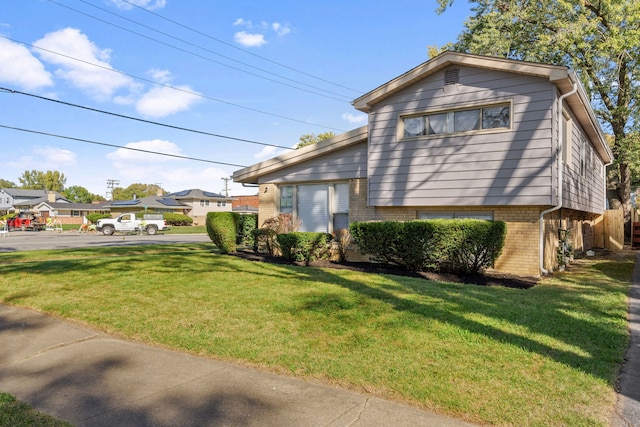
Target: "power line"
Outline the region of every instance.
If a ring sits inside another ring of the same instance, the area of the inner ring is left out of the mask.
[[[100,142],[84,139],[55,134],[39,131],[15,127],[0,124],[0,128],[2,128],[35,134],[53,137],[91,144],[110,147],[156,155],[181,159],[229,166],[238,167],[245,167],[247,166],[236,164],[216,161],[191,157],[153,151],[135,148]]]
[[[210,136],[242,142],[284,149],[292,150],[295,148],[260,142],[246,139],[222,135],[193,129],[176,126],[153,121],[125,115],[80,105],[46,97],[25,92],[15,90],[3,87],[0,87],[0,91],[28,96],[73,107],[78,108],[122,118],[174,129],[184,131]]]
[[[61,4],[54,0],[47,0],[50,2],[83,15],[149,40],[214,63],[269,81],[299,90],[313,94],[342,102],[348,102],[350,97],[330,91],[295,80],[286,77],[234,59],[176,37],[143,24],[117,14],[111,11],[89,3],[83,0],[78,0],[84,3],[108,13],[168,37],[198,48],[231,61],[292,82],[318,90],[342,97],[343,99],[338,98],[302,88],[250,72],[242,69],[198,54],[193,52],[148,36],[78,10],[66,5]]]
[[[357,90],[325,79],[297,69],[286,65],[282,63],[275,61],[239,47],[214,37],[210,35],[190,27],[135,4],[127,0],[121,0],[121,1],[152,15],[186,29],[222,44],[263,60],[295,72],[312,78],[332,85],[358,93],[363,93],[363,91]]]
[[[279,118],[286,120],[305,124],[332,130],[345,131],[340,129],[289,117],[249,107],[244,106],[219,99],[181,88],[179,88],[163,83],[158,82],[121,71],[108,67],[97,64],[67,55],[23,42],[0,34],[1,37],[19,44],[43,51],[69,59],[129,77],[181,92],[194,96],[229,105],[239,108],[254,112]]]

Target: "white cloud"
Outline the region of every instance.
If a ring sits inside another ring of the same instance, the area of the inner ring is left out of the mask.
[[[160,165],[169,161],[175,161],[179,159],[167,156],[158,155],[152,153],[161,153],[181,156],[182,154],[178,146],[170,141],[155,139],[150,140],[126,143],[125,148],[119,148],[115,151],[107,154],[107,158],[113,161],[116,168],[120,170],[133,169],[140,167],[150,167],[154,165],[165,167]]]
[[[291,29],[287,26],[284,26],[278,22],[274,22],[272,25],[272,29],[280,36],[284,36],[290,33]]]
[[[247,28],[252,28],[252,22],[250,21],[244,20],[243,18],[239,18],[235,21],[233,22],[233,26],[243,26]]]
[[[234,38],[236,42],[246,47],[259,47],[267,43],[264,37],[264,35],[260,34],[254,34],[248,33],[244,31],[234,33]]]
[[[256,160],[261,160],[278,156],[279,155],[285,153],[283,152],[288,151],[290,150],[279,149],[275,147],[269,146],[265,146],[262,150],[254,154],[253,157]]]
[[[30,53],[26,47],[3,38],[0,38],[0,81],[7,83],[14,84],[26,90],[33,90],[53,85],[51,74],[47,71],[42,63]]]
[[[197,93],[190,87],[186,85],[169,87],[162,86],[154,87],[141,97],[136,104],[136,110],[140,113],[152,117],[163,117],[183,111],[188,110],[193,104],[199,100]]]
[[[15,161],[7,162],[10,167],[25,169],[34,169],[42,171],[47,170],[55,170],[62,171],[66,167],[75,165],[77,156],[74,152],[56,147],[46,146],[42,147],[35,147],[31,153],[21,157]]]
[[[41,48],[37,51],[43,61],[53,64],[59,67],[55,72],[56,75],[66,80],[72,85],[81,89],[93,96],[100,99],[111,97],[117,90],[125,88],[131,89],[135,86],[131,78],[113,71],[113,67],[109,63],[111,53],[109,49],[100,49],[83,34],[80,30],[69,27],[58,31],[46,34],[43,38],[35,42],[34,46]]]
[[[366,115],[361,114],[343,113],[341,117],[345,120],[352,124],[362,124],[366,123],[367,119],[368,116]]]
[[[152,10],[166,7],[166,0],[127,0],[126,2],[121,0],[110,0],[110,3],[121,9],[126,10],[132,9],[134,6],[139,6],[149,10]]]

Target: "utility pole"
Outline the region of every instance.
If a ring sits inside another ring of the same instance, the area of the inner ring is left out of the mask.
[[[107,191],[106,196],[107,200],[113,200],[113,189],[117,186],[118,186],[120,182],[119,180],[111,179],[107,179]]]
[[[228,182],[229,180],[230,182],[231,178],[226,177],[220,178],[225,181],[225,188],[224,186],[225,197],[229,197],[229,193]]]

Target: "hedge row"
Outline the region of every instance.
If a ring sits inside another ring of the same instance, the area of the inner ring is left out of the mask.
[[[404,222],[356,222],[350,225],[350,230],[354,240],[362,253],[371,255],[376,262],[401,265],[412,271],[429,270],[450,271],[464,273],[474,273],[492,266],[502,251],[506,234],[506,226],[505,222],[468,219],[421,220]]]
[[[329,253],[330,247],[330,243],[333,237],[331,234],[318,232],[290,232],[292,233],[278,234],[276,237],[278,243],[283,257],[289,260],[308,263],[312,261],[320,259],[324,257]]]

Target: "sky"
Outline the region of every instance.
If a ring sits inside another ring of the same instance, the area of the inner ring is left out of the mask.
[[[353,100],[429,59],[427,47],[455,41],[471,11],[467,0],[458,0],[444,14],[436,14],[436,0],[361,1],[327,0],[321,2],[279,1],[149,0],[2,0],[0,31],[0,178],[17,183],[25,171],[59,171],[66,176],[66,187],[81,186],[95,194],[107,196],[108,180],[123,188],[135,183],[157,184],[169,193],[194,188],[230,195],[256,194],[256,190],[228,180],[234,171],[289,151],[303,134],[340,133],[365,125],[367,116],[352,107]]]

